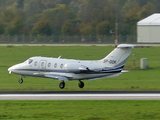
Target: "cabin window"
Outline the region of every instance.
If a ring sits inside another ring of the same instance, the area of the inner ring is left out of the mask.
[[[51,63],[48,63],[48,67],[51,67]]]
[[[62,65],[61,63],[60,68],[63,68],[63,64]]]
[[[57,67],[57,63],[55,63],[54,65],[55,69]]]

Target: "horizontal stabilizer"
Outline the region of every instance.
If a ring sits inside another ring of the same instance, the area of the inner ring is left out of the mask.
[[[122,72],[130,72],[127,70],[122,70]]]
[[[102,77],[94,78],[88,79],[88,81],[97,80],[98,79],[107,78],[116,77],[120,75],[121,73],[122,72],[118,73],[106,76]]]
[[[118,48],[134,48],[135,45],[129,44],[121,44],[116,47]]]

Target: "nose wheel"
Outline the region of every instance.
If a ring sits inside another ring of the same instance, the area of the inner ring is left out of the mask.
[[[84,82],[80,81],[79,80],[78,86],[81,88],[85,87],[84,86]]]
[[[21,84],[23,83],[23,79],[21,78],[17,81]]]
[[[59,86],[62,90],[65,86],[65,82],[63,80],[59,85]]]

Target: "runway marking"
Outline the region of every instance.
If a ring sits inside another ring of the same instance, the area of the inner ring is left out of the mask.
[[[1,94],[0,96],[0,100],[160,100],[160,94]]]

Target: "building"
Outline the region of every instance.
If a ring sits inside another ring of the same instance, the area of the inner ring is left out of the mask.
[[[160,13],[156,13],[154,14],[153,14],[142,20],[138,22],[137,23],[137,42],[140,43],[160,43]]]

